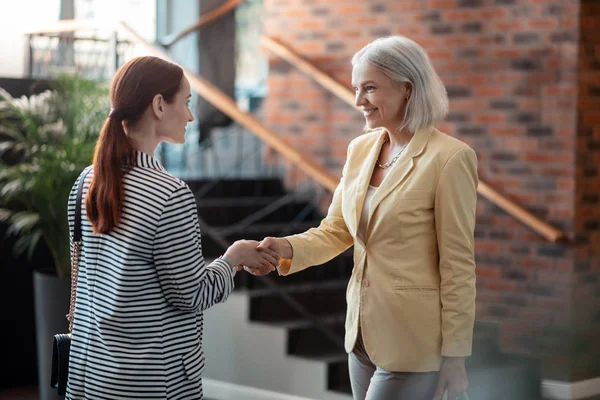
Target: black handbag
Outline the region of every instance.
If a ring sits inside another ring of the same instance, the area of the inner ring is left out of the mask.
[[[71,289],[69,313],[66,315],[69,322],[68,334],[56,334],[53,338],[53,346],[50,384],[52,388],[57,388],[59,396],[66,393],[69,365],[69,358],[76,296],[77,280],[79,268],[80,251],[83,245],[81,223],[81,209],[83,186],[86,176],[91,168],[88,168],[84,173],[78,185],[74,220],[73,241],[74,246],[71,261]]]

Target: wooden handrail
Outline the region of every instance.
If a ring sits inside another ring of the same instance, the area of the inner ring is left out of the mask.
[[[327,189],[334,191],[339,182],[339,177],[337,177],[305,155],[295,149],[280,138],[273,132],[268,129],[258,120],[253,116],[239,109],[234,100],[225,94],[216,87],[187,69],[182,67],[191,85],[197,93],[221,111],[243,126],[250,130],[278,152],[285,158]],[[122,32],[126,34],[131,41],[143,47],[151,54],[171,62],[176,63],[161,47],[149,43],[125,23],[121,22],[120,27]]]
[[[493,203],[520,221],[543,236],[548,240],[552,242],[557,242],[565,238],[566,236],[563,232],[537,217],[518,204],[502,195],[496,190],[483,181],[480,181],[478,188],[479,193]]]
[[[286,46],[272,37],[267,36],[263,36],[261,42],[264,47],[296,67],[313,79],[323,87],[328,90],[353,107],[356,108],[354,101],[354,95],[350,89],[342,85],[327,74],[306,60],[287,46]],[[565,234],[563,232],[537,217],[518,204],[504,196],[481,180],[477,189],[478,193],[547,239],[552,242],[556,242],[565,238]]]
[[[183,30],[172,38],[168,39],[164,42],[162,44],[165,48],[169,48],[189,34],[199,29],[205,25],[221,17],[221,16],[234,9],[245,0],[230,0],[223,4],[222,4],[204,15],[201,15],[199,19],[193,24]]]
[[[261,44],[270,51],[287,61],[312,78],[326,89],[351,106],[355,108],[355,95],[345,86],[335,80],[289,48],[274,38],[269,36],[263,36],[261,39]]]

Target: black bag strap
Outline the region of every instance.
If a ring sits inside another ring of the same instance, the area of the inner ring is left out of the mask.
[[[73,238],[73,242],[80,242],[82,239],[81,216],[81,207],[83,195],[83,189],[86,178],[93,166],[91,166],[85,169],[78,184],[77,193],[75,212],[74,223]]]
[[[77,282],[81,247],[83,246],[82,237],[82,226],[81,206],[83,199],[83,189],[86,178],[93,166],[89,166],[83,173],[78,184],[74,220],[73,239],[73,252],[71,258],[71,290],[69,312],[67,316],[69,323],[69,334],[72,333],[76,295]]]

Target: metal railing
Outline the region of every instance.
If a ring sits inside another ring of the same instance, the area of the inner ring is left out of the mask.
[[[27,35],[28,56],[26,74],[31,78],[48,78],[64,73],[76,73],[91,79],[109,80],[123,63],[132,57],[134,49],[131,42],[119,39],[115,33],[105,34],[96,31],[84,36],[66,32],[35,32]]]

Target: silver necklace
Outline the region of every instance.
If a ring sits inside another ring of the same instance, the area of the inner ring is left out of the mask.
[[[379,168],[386,169],[393,165],[398,159],[405,149],[406,149],[407,145],[405,145],[395,157],[390,161],[384,164],[380,164],[378,160],[377,159],[376,164]],[[386,137],[382,145],[382,147],[390,140]]]

